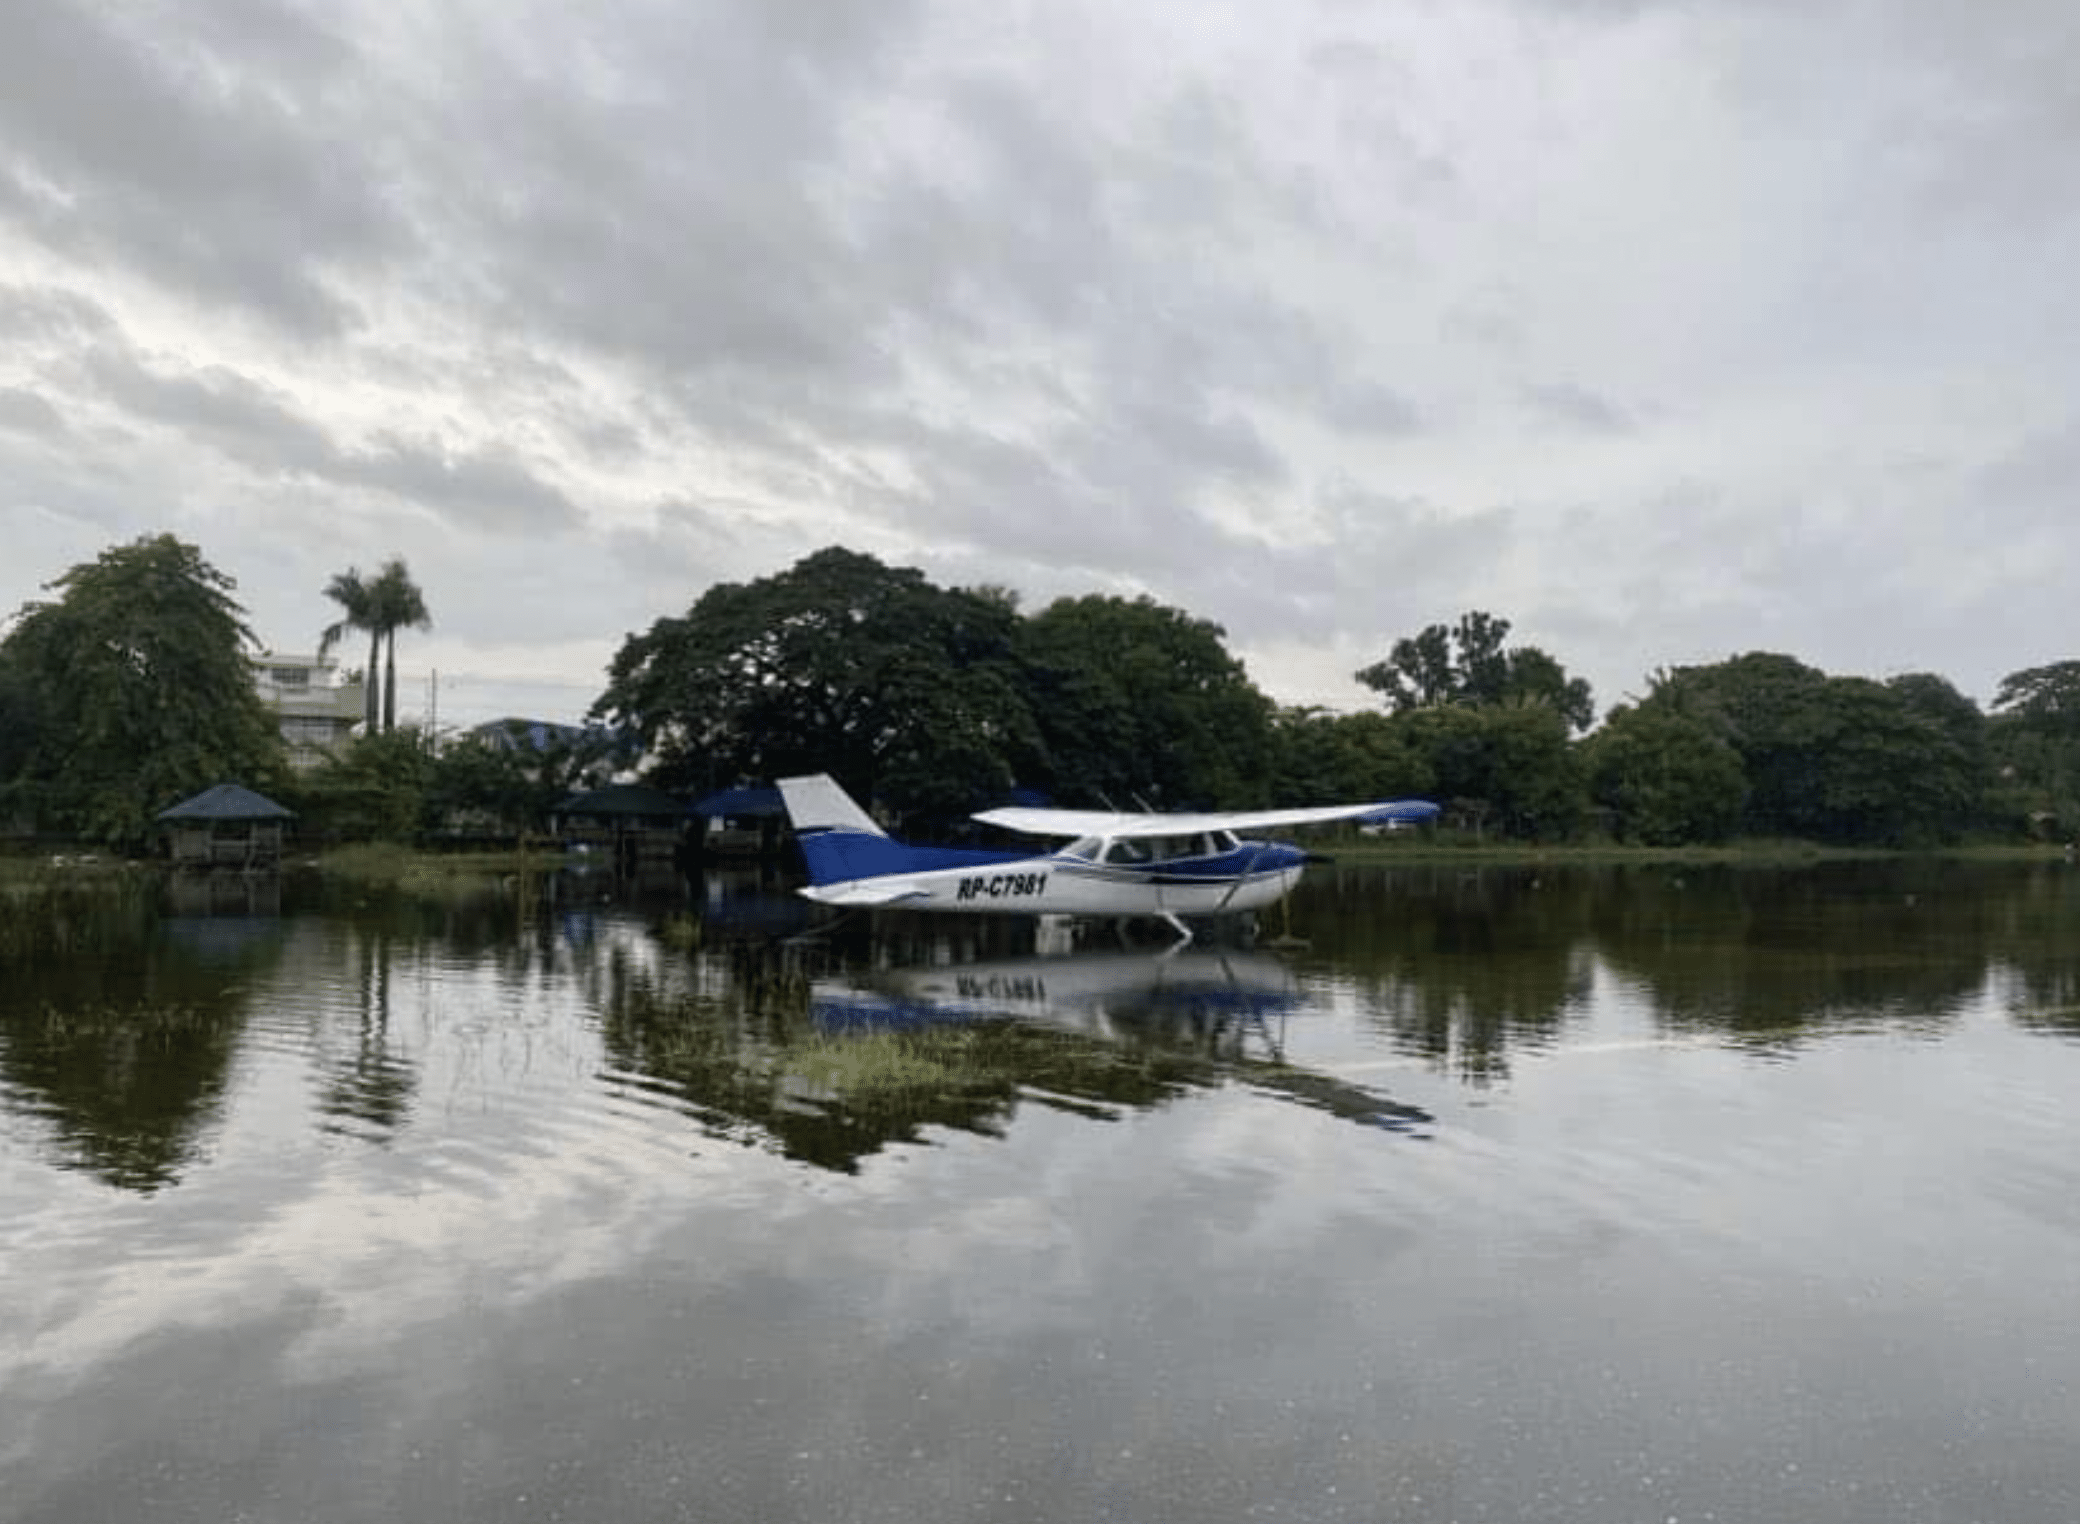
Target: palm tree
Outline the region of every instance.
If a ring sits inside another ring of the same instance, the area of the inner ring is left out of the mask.
[[[356,567],[335,575],[324,589],[325,595],[341,606],[344,617],[321,632],[318,654],[320,661],[352,631],[368,631],[371,641],[370,656],[364,675],[364,734],[375,734],[379,715],[376,669],[384,632],[378,621],[375,597],[376,579],[364,579]]]
[[[365,733],[395,729],[395,636],[399,627],[429,628],[432,622],[422,592],[413,581],[402,557],[391,557],[373,577],[364,577],[356,567],[335,575],[324,592],[343,608],[343,618],[322,632],[319,650],[321,659],[351,631],[368,631],[372,643],[365,677]],[[384,664],[383,682],[379,691],[377,674],[379,660]]]
[[[393,557],[385,563],[370,589],[374,613],[385,647],[384,699],[383,722],[385,731],[394,730],[396,710],[395,679],[395,632],[402,627],[430,629],[432,620],[422,592],[412,579],[402,557]]]

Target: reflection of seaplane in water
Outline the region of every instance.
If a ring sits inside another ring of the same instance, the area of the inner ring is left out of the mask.
[[[1045,853],[911,845],[893,839],[826,774],[779,780],[785,806],[801,844],[812,882],[801,893],[813,900],[843,908],[895,906],[935,911],[1105,917],[1156,916],[1190,939],[1184,918],[1245,914],[1276,902],[1295,887],[1311,854],[1287,843],[1249,839],[1237,833],[1344,821],[1411,822],[1434,819],[1439,806],[1416,800],[1248,812],[1132,813],[1005,807],[977,813],[974,820],[1021,834],[1065,841],[1069,844]]]
[[[1012,1021],[1106,1043],[1162,1052],[1186,1066],[1180,1073],[1199,1085],[1234,1080],[1347,1119],[1400,1132],[1418,1132],[1433,1120],[1428,1113],[1331,1075],[1294,1067],[1285,1061],[1286,1017],[1307,1007],[1307,994],[1297,974],[1287,964],[1265,954],[1185,949],[1156,954],[1085,954],[895,968],[811,982],[810,1017],[825,1032],[910,1031],[947,1025]]]

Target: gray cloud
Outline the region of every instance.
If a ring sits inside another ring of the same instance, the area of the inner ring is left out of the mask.
[[[1594,433],[1628,433],[1635,427],[1628,411],[1611,400],[1587,388],[1571,382],[1527,383],[1520,388],[1520,395],[1527,408],[1548,421]]]
[[[356,320],[356,309],[325,272],[334,261],[403,252],[408,232],[384,200],[378,168],[361,152],[360,106],[343,83],[346,49],[294,48],[304,71],[291,98],[262,66],[280,63],[283,40],[312,33],[288,13],[248,0],[240,7],[253,26],[234,35],[221,26],[184,29],[185,10],[114,12],[61,2],[27,8],[9,24],[9,46],[0,52],[0,167],[7,189],[0,202],[17,231],[72,262],[103,264],[181,289],[215,306],[247,309],[302,334],[337,332]],[[274,56],[248,57],[249,36]]]
[[[41,394],[18,387],[0,385],[0,426],[23,434],[54,435],[64,431],[64,420],[56,407]]]
[[[219,365],[188,373],[155,370],[110,346],[91,353],[81,367],[94,396],[137,419],[164,426],[197,443],[208,442],[230,460],[264,478],[295,477],[378,491],[464,526],[502,534],[553,532],[577,526],[583,515],[562,490],[542,479],[516,451],[502,443],[456,448],[435,435],[404,436],[392,431],[378,432],[361,444],[346,448],[299,411],[293,399]]]
[[[1659,663],[1780,646],[1826,667],[1948,664],[1967,686],[2045,655],[2006,612],[2051,623],[2072,554],[2080,197],[2072,144],[2080,15],[2055,0],[2020,0],[1998,28],[1937,0],[1873,10],[1707,0],[1505,0],[1455,29],[1386,7],[1323,4],[1269,21],[1247,4],[1046,7],[1015,23],[944,0],[838,7],[631,0],[606,13],[464,1],[440,8],[55,0],[23,11],[0,61],[0,503],[11,535],[0,605],[110,537],[172,524],[240,573],[269,626],[315,630],[328,572],[396,546],[435,597],[443,662],[469,662],[468,643],[565,653],[684,606],[714,579],[758,577],[831,540],[1029,594],[1146,588],[1254,644],[1322,642],[1315,698],[1355,700],[1349,656],[1475,606],[1501,614],[1614,697]],[[487,579],[536,601],[567,588],[552,619],[510,612]]]

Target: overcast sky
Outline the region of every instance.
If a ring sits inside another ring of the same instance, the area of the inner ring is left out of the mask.
[[[1351,673],[1424,625],[1483,608],[1618,702],[1658,667],[1775,649],[1836,673],[1940,672],[1984,703],[2004,673],[2080,654],[2080,14],[2072,0],[1091,0],[610,0],[583,6],[523,0],[19,0],[0,59],[0,613],[108,545],[171,529],[231,575],[268,645],[306,651],[335,612],[320,592],[332,572],[403,554],[426,592],[438,628],[403,641],[402,708],[422,712],[437,667],[441,722],[582,713],[621,640],[720,581],[765,577],[834,542],[954,583],[1010,586],[1031,610],[1062,594],[1143,592],[1219,623],[1261,687],[1283,703],[1365,704]]]

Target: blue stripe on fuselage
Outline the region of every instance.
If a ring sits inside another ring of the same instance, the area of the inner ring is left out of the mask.
[[[910,845],[882,835],[834,828],[802,833],[800,841],[812,884],[817,886],[902,873],[917,873],[956,868],[991,866],[1040,860],[1035,853]]]

